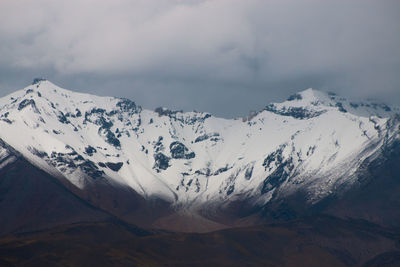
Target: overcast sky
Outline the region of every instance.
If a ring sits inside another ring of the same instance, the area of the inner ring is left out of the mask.
[[[349,97],[376,98],[400,106],[400,1],[381,0],[367,1],[314,0],[271,1],[263,0],[216,0],[212,1],[188,0],[73,0],[66,1],[45,0],[0,0],[0,97],[28,85],[34,77],[44,77],[64,88],[101,95],[128,97],[144,107],[153,109],[159,105],[175,109],[207,111],[219,116],[232,117],[246,115],[251,110],[259,110],[269,103],[286,99],[288,95],[310,87],[325,91],[333,91]]]

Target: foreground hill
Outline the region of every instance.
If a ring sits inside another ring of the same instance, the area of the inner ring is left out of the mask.
[[[73,224],[61,226],[43,231],[16,235],[0,238],[0,265],[5,266],[93,266],[97,265],[106,266],[286,266],[397,266],[400,259],[399,239],[400,233],[362,221],[346,221],[324,216],[322,217],[311,217],[287,223],[232,229],[203,234],[189,234],[148,231],[117,221]]]

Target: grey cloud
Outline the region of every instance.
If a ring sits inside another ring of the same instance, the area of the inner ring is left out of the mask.
[[[400,21],[399,17],[400,1],[323,1],[311,0],[297,1],[225,0],[205,1],[129,0],[105,1],[83,0],[61,1],[42,0],[34,1],[25,0],[19,1],[4,0],[0,2],[0,95],[24,86],[33,76],[44,76],[64,87],[97,94],[122,96],[132,98],[145,107],[152,108],[161,105],[179,109],[209,111],[225,117],[244,115],[250,110],[260,109],[271,101],[278,101],[295,91],[311,87],[324,90],[329,90],[354,97],[374,97],[400,105]]]

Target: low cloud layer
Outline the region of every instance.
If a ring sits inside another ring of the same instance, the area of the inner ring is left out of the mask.
[[[77,0],[63,1],[41,0],[2,0],[0,4],[0,96],[25,86],[34,76],[43,76],[63,87],[95,94],[129,97],[145,107],[150,108],[165,106],[176,109],[208,111],[220,116],[230,117],[248,114],[249,110],[260,109],[271,101],[279,101],[294,92],[311,87],[322,90],[328,90],[353,97],[372,97],[400,105],[400,2],[395,0],[375,1],[320,1],[216,0],[212,1],[188,0],[139,0],[135,1]]]

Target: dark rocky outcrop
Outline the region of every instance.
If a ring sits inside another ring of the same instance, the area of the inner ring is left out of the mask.
[[[290,108],[283,107],[282,109],[278,109],[274,104],[269,104],[271,105],[266,106],[264,110],[275,113],[276,114],[284,116],[289,116],[298,119],[308,119],[316,117],[326,112],[327,111],[320,110],[322,111],[317,111],[311,110],[301,107],[288,107]]]
[[[34,85],[38,84],[43,81],[46,81],[46,79],[42,78],[34,78],[33,83],[32,81],[32,85]]]
[[[123,166],[123,162],[111,163],[113,162],[108,162],[104,164],[110,169],[116,172],[118,172],[121,168]]]
[[[195,139],[195,143],[201,142],[205,140],[207,140],[213,137],[218,137],[221,135],[218,133],[207,133],[209,134],[204,134],[200,136],[199,136]]]
[[[191,159],[195,157],[195,153],[193,152],[189,152],[189,150],[183,143],[176,141],[175,141],[171,143],[169,148],[170,148],[171,157],[175,159]]]
[[[18,110],[20,111],[28,106],[31,106],[35,113],[40,113],[36,106],[36,104],[34,100],[32,99],[24,99],[23,102],[22,100],[18,106]]]
[[[170,158],[163,154],[164,153],[158,152],[160,153],[156,153],[154,156],[155,163],[153,168],[154,168],[158,171],[162,170],[166,170],[169,166],[169,164]]]
[[[91,156],[95,153],[97,153],[97,150],[93,147],[89,145],[90,146],[85,147],[85,153],[89,155],[90,156]]]

